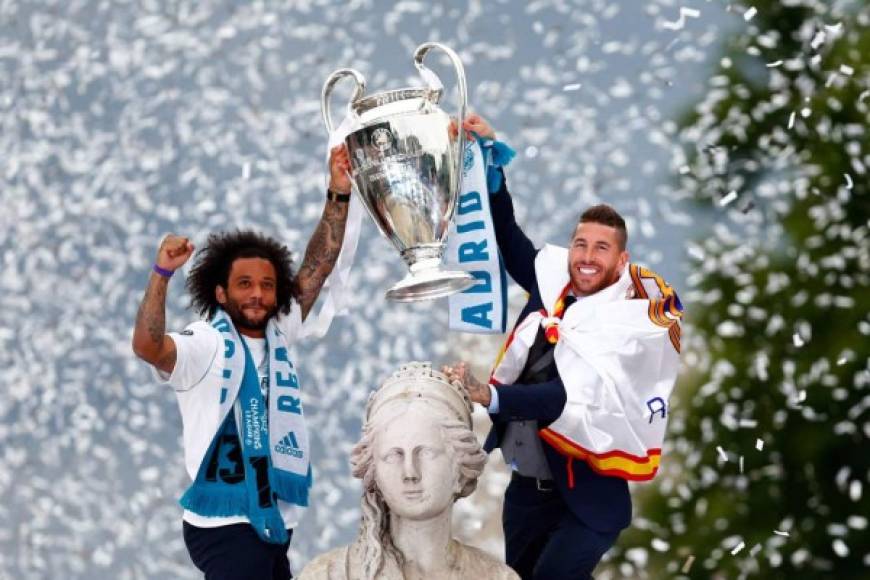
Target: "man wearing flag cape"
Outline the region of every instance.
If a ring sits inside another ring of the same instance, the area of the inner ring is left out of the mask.
[[[211,234],[205,247],[199,252],[187,282],[192,304],[208,320],[193,323],[180,333],[165,333],[165,300],[170,276],[190,258],[195,248],[188,238],[171,235],[162,240],[136,320],[132,347],[137,356],[154,366],[159,379],[174,387],[182,417],[185,466],[193,482],[182,496],[184,539],[193,562],[205,575],[206,580],[291,579],[287,552],[292,531],[308,501],[311,478],[308,437],[303,412],[301,388],[289,347],[300,338],[325,332],[335,306],[333,293],[341,283],[333,277],[320,316],[308,316],[342,250],[350,202],[349,160],[344,145],[332,149],[329,161],[330,182],[323,214],[309,242],[299,271],[294,275],[289,250],[279,242],[249,230]]]
[[[652,480],[658,468],[668,413],[668,399],[678,372],[682,307],[674,290],[658,275],[629,261],[626,226],[622,217],[608,205],[595,205],[582,213],[566,248],[548,245],[537,250],[515,221],[513,203],[501,168],[490,165],[487,178],[495,239],[509,275],[526,290],[529,296],[487,384],[475,379],[463,361],[444,368],[445,373],[468,388],[472,400],[486,407],[494,424],[484,448],[500,448],[513,473],[504,499],[503,518],[507,563],[525,579],[590,579],[593,569],[631,520],[631,502],[627,482]],[[495,141],[494,131],[483,118],[472,114],[463,127],[484,139]],[[513,155],[507,146],[496,141],[502,166]]]

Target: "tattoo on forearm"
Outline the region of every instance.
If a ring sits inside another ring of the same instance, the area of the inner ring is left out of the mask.
[[[137,314],[136,323],[136,335],[144,331],[155,346],[161,345],[165,334],[165,304],[167,288],[167,282],[151,279],[149,283]]]
[[[323,214],[308,244],[303,261],[298,274],[299,299],[304,317],[313,305],[326,279],[332,271],[339,255],[344,234],[348,208],[347,203],[329,202],[325,206]]]

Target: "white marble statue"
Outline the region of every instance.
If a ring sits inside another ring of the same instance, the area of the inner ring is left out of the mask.
[[[447,378],[426,363],[411,363],[400,368],[369,398],[362,438],[354,447],[351,458],[353,475],[363,481],[362,514],[360,529],[354,544],[333,550],[313,560],[301,573],[300,580],[350,580],[519,579],[508,566],[476,548],[464,545],[451,537],[452,506],[455,501],[472,493],[486,462],[486,456],[471,429],[471,403],[463,389],[448,382]]]

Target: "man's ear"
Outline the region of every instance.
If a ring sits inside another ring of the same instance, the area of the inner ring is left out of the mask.
[[[226,304],[227,298],[225,289],[221,285],[217,285],[215,289],[215,296],[218,303],[222,305]]]
[[[618,266],[618,270],[621,271],[629,261],[630,257],[628,251],[623,250],[619,257]]]

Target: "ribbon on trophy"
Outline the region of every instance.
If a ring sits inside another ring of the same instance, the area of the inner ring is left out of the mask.
[[[449,232],[445,254],[445,262],[448,267],[468,272],[478,281],[475,285],[461,292],[449,296],[449,330],[454,331],[484,334],[505,333],[507,319],[506,274],[496,241],[490,208],[487,184],[487,168],[492,162],[492,142],[488,141],[483,144],[476,139],[466,145],[463,163],[462,186],[456,204],[454,219]]]
[[[319,338],[326,334],[335,316],[346,314],[350,295],[349,276],[357,250],[364,210],[361,202],[356,194],[351,196],[342,246],[333,271],[326,279],[322,293],[322,306],[316,315],[307,318],[303,327],[303,336]],[[326,157],[328,162],[330,152],[332,148],[343,143],[346,136],[360,127],[358,122],[349,115],[329,136]],[[356,186],[351,179],[353,190]]]

